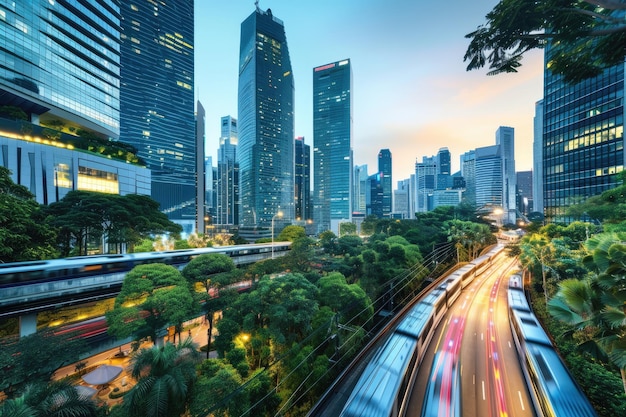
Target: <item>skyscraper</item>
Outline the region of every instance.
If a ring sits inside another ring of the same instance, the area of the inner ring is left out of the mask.
[[[544,213],[543,173],[543,104],[543,100],[539,100],[535,106],[535,116],[533,122],[533,162],[532,177],[533,181],[532,188],[533,193],[532,197],[533,203],[532,212]]]
[[[206,199],[206,190],[210,185],[206,183],[205,162],[205,109],[198,100],[196,115],[196,147],[195,151],[196,159],[196,211],[196,229],[197,233],[205,233],[206,222],[205,222],[208,212],[207,208],[212,207]]]
[[[241,24],[238,93],[238,117],[239,139],[238,151],[240,182],[240,200],[239,225],[245,227],[270,226],[274,217],[280,213],[285,221],[294,220],[294,80],[283,22],[272,14],[271,10],[263,11],[258,8]]]
[[[318,231],[331,230],[337,234],[339,230],[339,223],[351,220],[352,210],[352,123],[352,76],[350,59],[347,59],[313,68],[313,124],[314,162],[315,222]]]
[[[229,116],[221,117],[221,135],[219,141],[219,146],[217,160],[217,197],[216,218],[214,223],[223,226],[232,226],[238,224],[239,206],[239,172],[237,160],[238,132],[237,120]]]
[[[46,124],[53,121],[59,130],[63,124],[73,135],[82,130],[92,133],[104,139],[117,139],[120,132],[120,46],[120,11],[119,2],[114,0],[92,0],[81,2],[80,10],[66,2],[52,2],[41,0],[32,1],[3,2],[0,13],[0,104],[20,107],[29,117],[33,124]],[[76,27],[85,28],[79,31]]]
[[[194,0],[179,0],[174,2],[120,2],[122,19],[121,54],[121,105],[120,140],[133,145],[152,171],[152,196],[172,221],[182,224],[185,232],[190,232],[195,223],[195,186],[196,178],[194,95]]]
[[[297,137],[295,141],[295,216],[296,220],[307,221],[312,220],[312,215],[310,181],[310,146],[304,143],[304,137]]]
[[[353,214],[354,213],[366,214],[366,190],[368,175],[368,169],[367,165],[356,165],[354,167],[353,186],[354,190],[352,194],[353,198],[352,207]]]
[[[475,203],[477,209],[483,211],[489,211],[503,208],[503,164],[502,151],[499,145],[475,148]]]
[[[465,190],[463,193],[463,200],[468,203],[473,205],[476,204],[476,175],[475,170],[476,154],[475,150],[471,150],[460,155],[460,162],[461,174],[465,182]]]
[[[600,75],[573,85],[563,82],[560,76],[551,73],[547,68],[552,58],[553,48],[549,45],[545,51],[544,90],[542,122],[543,126],[542,143],[543,204],[546,221],[569,221],[565,214],[568,207],[616,186],[618,180],[615,175],[624,169],[624,63],[607,69]]]
[[[437,156],[437,169],[436,190],[444,190],[452,187],[451,170],[451,154],[447,146],[439,149]]]
[[[383,212],[383,217],[389,217],[393,209],[392,198],[393,194],[392,183],[392,156],[389,149],[380,149],[378,156],[378,171],[382,173],[383,175],[381,179],[383,191],[383,204],[382,208]]]
[[[415,194],[416,208],[416,212],[421,213],[427,212],[431,209],[429,206],[429,198],[435,189],[437,172],[436,167],[436,160],[435,156],[429,157],[424,156],[422,162],[416,162],[415,167],[416,195]]]
[[[507,223],[515,224],[517,216],[516,199],[517,190],[514,151],[514,128],[510,127],[500,126],[496,132],[496,145],[500,146],[501,150],[502,164],[502,177],[503,183],[502,187],[503,193],[502,199],[503,209],[505,213],[505,219]]]

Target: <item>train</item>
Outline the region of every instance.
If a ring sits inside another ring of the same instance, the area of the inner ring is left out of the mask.
[[[144,252],[128,254],[115,254],[72,257],[59,259],[11,263],[0,263],[0,287],[27,285],[36,283],[85,277],[97,275],[124,273],[139,265],[151,263],[162,263],[181,268],[195,257],[205,254],[224,254],[229,256],[238,264],[240,260],[245,258],[251,262],[255,260],[255,255],[266,255],[272,252],[277,256],[283,255],[290,250],[291,242],[275,242],[269,243],[200,248],[153,252]]]
[[[560,356],[555,349],[549,337],[534,314],[526,298],[523,288],[521,275],[515,273],[510,277],[507,296],[509,303],[509,319],[513,337],[525,378],[538,417],[591,417],[597,414],[582,390],[573,378]]]
[[[438,284],[404,314],[387,339],[375,350],[349,395],[340,415],[342,417],[393,417],[404,416],[407,410],[409,397],[416,373],[438,325],[449,308],[460,295],[463,288],[469,285],[478,274],[485,271],[505,247],[497,245],[482,256],[450,273]],[[451,406],[458,409],[458,403]]]

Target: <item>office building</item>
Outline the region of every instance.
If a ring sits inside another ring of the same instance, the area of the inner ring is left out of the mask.
[[[275,215],[277,225],[294,220],[294,81],[285,31],[283,22],[272,14],[270,9],[264,11],[258,8],[241,24],[238,90],[238,127],[239,137],[237,154],[239,165],[240,190],[239,225],[247,228],[270,227]]]
[[[340,222],[350,222],[352,213],[352,180],[353,176],[352,151],[352,76],[350,59],[347,59],[313,68],[313,126],[314,162],[315,224],[318,231],[331,230],[338,235]]]
[[[382,185],[383,174],[379,172],[368,177],[366,188],[366,216],[373,215],[379,218],[383,218],[383,197],[384,195]]]
[[[549,222],[567,222],[575,219],[567,218],[566,211],[569,206],[580,203],[592,196],[597,195],[618,185],[617,173],[623,171],[624,161],[624,65],[620,64],[605,70],[598,76],[572,85],[564,82],[560,76],[551,73],[547,68],[553,54],[553,48],[548,44],[545,55],[543,111],[541,116],[542,128],[542,147],[543,205],[545,220]]]
[[[423,156],[422,162],[416,162],[415,167],[416,194],[415,198],[416,204],[416,213],[424,213],[429,211],[433,208],[429,206],[429,199],[436,187],[437,169],[436,162],[436,158],[432,156],[430,157]]]
[[[378,156],[378,171],[382,173],[383,201],[383,217],[389,217],[393,209],[392,171],[392,156],[389,149],[380,149]]]
[[[353,213],[359,213],[364,214],[366,211],[366,190],[368,175],[368,169],[367,165],[355,165],[354,168],[353,185],[354,183],[353,200],[352,209]]]
[[[205,170],[205,109],[198,100],[196,114],[196,147],[195,151],[196,159],[196,229],[197,233],[204,233],[207,221],[209,221],[206,194],[207,189],[212,185],[206,183]]]
[[[152,172],[152,198],[160,203],[160,209],[173,221],[182,225],[185,233],[190,233],[196,227],[196,149],[194,87],[194,0],[179,0],[174,2],[121,2],[121,80],[120,97],[121,101],[120,140],[134,146]]]
[[[476,203],[476,178],[475,167],[476,157],[475,150],[470,150],[460,155],[460,171],[465,183],[465,190],[463,193],[463,201],[474,206]]]
[[[517,192],[515,163],[514,152],[514,128],[510,127],[500,126],[496,132],[496,145],[501,148],[502,166],[502,179],[503,183],[502,188],[503,192],[502,201],[504,213],[504,219],[506,223],[515,224],[517,216],[516,199]]]
[[[517,173],[517,208],[520,215],[527,216],[530,212],[534,211],[533,206],[533,171],[521,171]]]
[[[489,212],[494,210],[503,208],[503,167],[501,147],[496,144],[491,146],[476,148],[474,152],[475,156],[475,161],[474,165],[475,173],[475,202],[477,210]]]
[[[533,175],[532,194],[533,206],[532,211],[543,215],[544,209],[543,176],[543,100],[539,100],[535,105],[535,114],[533,122]]]
[[[391,216],[395,218],[406,219],[410,219],[415,217],[411,213],[411,188],[410,184],[411,182],[411,178],[398,181],[396,190],[394,190],[394,194],[393,205],[394,203],[393,216]]]
[[[439,149],[436,159],[437,174],[436,181],[436,190],[445,190],[452,187],[451,170],[451,154],[448,148],[444,147]]]
[[[38,1],[3,2],[0,14],[0,106],[16,106],[26,113],[28,121],[71,135],[92,134],[104,140],[119,138],[120,128],[120,46],[120,13],[119,2],[112,0],[93,0],[82,2],[80,10],[65,2]],[[76,30],[77,26],[87,30]]]
[[[79,9],[65,2],[34,1],[6,2],[0,7],[0,134],[0,164],[9,169],[14,182],[27,188],[41,205],[60,201],[69,191],[78,190],[118,194],[150,194],[150,172],[133,153],[131,148],[116,141],[119,136],[120,88],[120,10],[118,1],[108,0],[82,1]],[[92,151],[95,143],[100,150],[101,156]],[[76,26],[88,30],[76,30]]]
[[[311,222],[313,218],[311,202],[311,194],[310,159],[310,146],[305,144],[304,137],[297,137],[295,141],[295,215],[296,220],[302,222]]]
[[[217,158],[216,217],[212,222],[222,228],[229,228],[238,224],[239,208],[239,170],[237,161],[238,133],[237,119],[230,116],[225,116],[221,118],[221,134],[219,140],[219,145]]]

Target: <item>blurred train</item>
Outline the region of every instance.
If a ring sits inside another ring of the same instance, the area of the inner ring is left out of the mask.
[[[498,245],[482,256],[451,273],[406,313],[391,334],[372,356],[353,389],[340,415],[344,417],[377,417],[404,416],[417,370],[439,323],[454,301],[460,296],[462,289],[471,283],[476,276],[492,265],[493,261],[503,250],[503,246]],[[458,401],[458,392],[452,392],[450,396]],[[459,404],[450,404],[451,409],[458,409]]]
[[[515,344],[519,355],[527,385],[537,413],[539,417],[575,417],[598,416],[585,395],[573,378],[559,355],[554,348],[551,341],[531,309],[525,296],[520,275],[515,274],[510,277],[508,290],[509,312],[509,318]]]
[[[238,264],[243,261],[248,263],[267,258],[267,254],[272,252],[277,256],[283,255],[290,250],[291,242],[275,242],[271,243],[199,248],[156,252],[144,252],[128,254],[119,254],[84,256],[48,260],[0,264],[0,287],[25,285],[34,283],[77,278],[99,275],[126,273],[136,266],[151,263],[162,263],[181,268],[194,258],[203,254],[224,254],[230,256]]]

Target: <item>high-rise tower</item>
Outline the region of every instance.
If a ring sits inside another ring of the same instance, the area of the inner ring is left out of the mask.
[[[114,0],[92,0],[81,2],[80,9],[66,2],[52,2],[40,0],[25,2],[3,2],[0,12],[0,105],[21,107],[32,123],[45,125],[54,121],[54,128],[61,130],[61,125],[74,134],[80,131],[87,131],[105,139],[117,139],[120,132],[120,98],[119,94],[120,82],[120,11],[119,2]]]
[[[185,232],[190,232],[195,223],[195,183],[196,167],[195,152],[194,77],[194,0],[178,0],[165,2],[121,2],[122,27],[121,46],[121,107],[120,140],[133,145],[152,171],[152,197],[160,203],[160,208],[172,220],[183,225]]]
[[[351,221],[352,207],[352,182],[353,178],[352,157],[352,76],[350,59],[347,59],[313,68],[313,108],[314,162],[315,222],[318,231],[331,230],[338,234],[340,222]]]
[[[378,171],[383,174],[381,178],[383,193],[383,200],[382,209],[383,217],[389,217],[393,209],[392,200],[393,202],[392,177],[392,156],[389,149],[380,149],[378,156]]]
[[[510,127],[500,126],[496,132],[496,145],[500,146],[501,150],[502,164],[502,179],[503,183],[502,188],[503,193],[502,200],[505,222],[515,225],[517,216],[516,197],[517,190],[514,151],[514,128]]]
[[[238,133],[237,119],[230,116],[221,117],[221,135],[219,141],[219,145],[217,161],[217,217],[214,222],[221,226],[232,226],[238,224],[239,208],[239,171],[237,161],[237,155]]]
[[[600,75],[573,85],[563,82],[560,76],[551,73],[547,68],[553,53],[549,45],[545,53],[543,113],[540,118],[542,125],[542,151],[543,203],[545,219],[552,222],[573,220],[565,217],[566,210],[570,206],[614,187],[619,183],[615,174],[623,170],[624,164],[624,63],[604,70]]]
[[[283,221],[294,220],[294,80],[283,22],[272,14],[272,10],[263,11],[258,8],[241,24],[238,93],[238,116],[239,140],[238,151],[240,182],[240,202],[239,225],[245,227],[270,226],[273,218],[281,213]]]
[[[304,143],[304,137],[297,137],[295,141],[295,219],[305,222],[312,220],[311,199],[310,192],[310,146]]]

